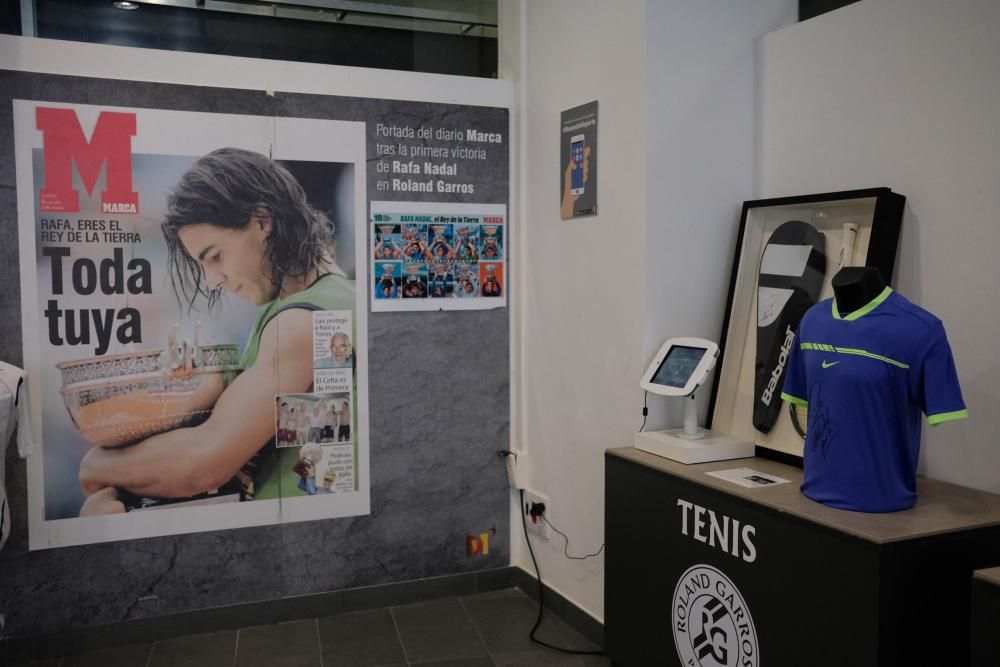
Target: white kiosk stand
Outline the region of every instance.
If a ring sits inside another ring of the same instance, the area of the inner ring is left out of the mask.
[[[655,394],[685,398],[684,428],[635,433],[634,448],[687,464],[750,457],[754,456],[755,446],[753,442],[740,440],[726,435],[716,434],[697,426],[697,409],[693,394],[704,382],[715,365],[719,352],[717,344],[704,339],[684,337],[670,339],[664,343],[642,378],[641,385],[645,390]]]

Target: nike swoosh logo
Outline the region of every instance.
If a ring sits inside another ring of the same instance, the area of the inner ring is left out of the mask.
[[[821,364],[823,369],[825,369],[837,364],[841,362],[837,361],[835,362],[825,362],[825,361]]]

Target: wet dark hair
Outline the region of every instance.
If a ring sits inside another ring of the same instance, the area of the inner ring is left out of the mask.
[[[222,289],[210,289],[205,283],[204,271],[199,261],[188,254],[180,240],[179,233],[183,227],[196,224],[208,224],[231,229],[246,229],[251,216],[264,210],[272,217],[272,230],[266,241],[265,257],[271,269],[271,280],[277,291],[285,277],[303,278],[325,261],[333,261],[333,225],[327,215],[311,206],[301,185],[284,166],[259,153],[236,148],[221,148],[201,157],[180,179],[168,198],[168,210],[161,226],[168,248],[168,268],[173,289],[179,301],[186,301],[190,308],[200,295],[206,298],[210,307],[218,302]]]

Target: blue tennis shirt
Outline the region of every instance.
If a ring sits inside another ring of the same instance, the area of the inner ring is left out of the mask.
[[[968,417],[950,348],[941,320],[888,288],[863,308],[841,317],[834,299],[825,300],[810,308],[802,319],[791,354],[782,394],[783,400],[808,407],[807,432],[804,453],[804,479],[801,489],[807,497],[835,508],[869,512],[887,512],[905,509],[916,503],[916,478],[921,432],[921,412],[926,413],[930,425]]]

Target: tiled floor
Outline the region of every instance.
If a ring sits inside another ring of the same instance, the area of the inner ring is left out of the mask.
[[[517,588],[493,592],[272,625],[252,627],[234,631],[189,636],[147,644],[135,644],[62,659],[31,663],[36,667],[399,667],[410,665],[452,667],[611,665],[605,656],[573,656],[546,649],[530,641],[528,634],[536,619],[538,605]],[[598,648],[546,609],[545,619],[536,636],[554,645],[579,650],[594,650]]]

